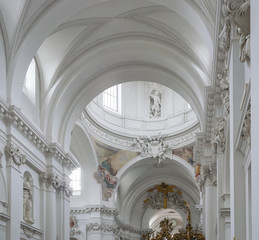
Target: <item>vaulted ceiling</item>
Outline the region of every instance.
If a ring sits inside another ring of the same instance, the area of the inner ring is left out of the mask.
[[[34,56],[40,72],[39,110],[40,122],[36,123],[43,133],[53,142],[58,142],[67,152],[71,147],[76,152],[85,150],[79,139],[84,139],[85,143],[89,145],[89,137],[82,137],[85,130],[78,125],[74,131],[74,138],[71,145],[71,133],[80,114],[91,100],[108,87],[120,83],[139,80],[159,83],[171,88],[182,96],[190,103],[198,118],[201,130],[205,128],[205,88],[212,84],[214,48],[214,36],[215,32],[217,1],[211,0],[108,0],[44,0],[35,1],[27,0],[14,0],[8,1],[0,0],[0,20],[2,37],[0,41],[1,57],[0,77],[5,80],[1,89],[6,101],[10,104],[14,104],[23,111],[22,88],[27,69]],[[197,189],[194,178],[187,167],[176,161],[174,166],[163,170],[147,171],[146,160],[134,163],[121,174],[119,190],[122,198],[128,199],[131,195],[135,199],[120,204],[132,211],[136,200],[141,197],[143,193],[155,179],[159,182],[164,177],[168,179],[173,174],[177,182],[185,176],[182,187],[191,194],[194,201],[198,201]],[[143,188],[143,184],[148,178],[150,183]],[[139,190],[134,190],[137,186]],[[193,193],[190,189],[195,189]]]

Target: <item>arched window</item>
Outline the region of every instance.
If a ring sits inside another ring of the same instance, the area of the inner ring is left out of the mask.
[[[121,85],[119,84],[120,85],[116,85],[107,89],[103,92],[103,106],[109,109],[110,110],[114,111],[118,113],[122,112],[121,111]]]
[[[33,58],[30,64],[26,74],[23,87],[23,91],[28,98],[35,104],[36,94],[36,63],[34,58]]]
[[[73,195],[81,195],[81,168],[78,168],[76,169],[71,173],[70,178],[71,179],[70,186],[73,190]]]

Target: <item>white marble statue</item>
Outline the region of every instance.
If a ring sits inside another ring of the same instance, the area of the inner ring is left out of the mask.
[[[156,118],[161,117],[161,94],[159,90],[154,90],[156,89],[152,90],[150,97],[150,118]]]
[[[32,224],[34,223],[33,216],[33,205],[32,184],[32,180],[30,176],[27,176],[23,184],[23,218],[27,223]]]
[[[242,4],[238,9],[235,15],[235,22],[238,27],[238,33],[240,36],[239,44],[240,46],[240,60],[241,62],[250,61],[250,0],[248,0]]]

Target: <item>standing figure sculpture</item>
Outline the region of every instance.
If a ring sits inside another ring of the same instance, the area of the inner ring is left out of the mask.
[[[32,184],[32,180],[31,176],[27,176],[23,184],[23,218],[27,223],[32,224],[34,223],[33,216],[33,205]]]
[[[159,90],[153,89],[150,95],[150,118],[156,118],[161,117],[161,94]]]

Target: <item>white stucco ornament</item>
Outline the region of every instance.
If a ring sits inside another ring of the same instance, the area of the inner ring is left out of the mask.
[[[139,138],[134,139],[134,144],[131,145],[133,146],[137,146],[141,153],[142,158],[143,157],[147,157],[158,158],[158,162],[156,165],[157,167],[161,166],[160,167],[164,165],[163,161],[165,161],[168,157],[168,159],[172,159],[173,152],[171,146],[168,145],[163,139],[167,136],[165,135],[160,135],[147,137],[146,136],[142,137],[137,137]]]

